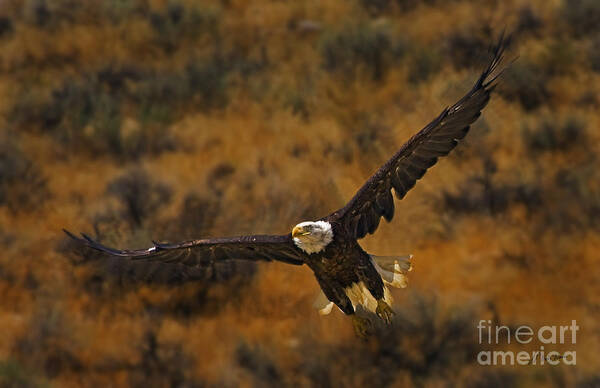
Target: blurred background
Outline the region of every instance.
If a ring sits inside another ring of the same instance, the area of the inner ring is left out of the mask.
[[[600,2],[595,0],[531,1],[423,0],[275,1],[107,0],[1,0],[0,7],[0,387],[175,386],[462,386],[466,387],[543,386],[599,387],[600,383],[600,254],[600,172],[598,168],[600,84]],[[515,34],[507,59],[518,58],[503,77],[490,103],[467,137],[450,156],[440,161],[397,206],[394,220],[360,242],[367,251],[380,255],[415,254],[409,289],[393,291],[397,315],[392,327],[377,326],[375,335],[366,342],[355,338],[350,320],[337,310],[321,318],[311,305],[319,289],[310,269],[277,263],[227,262],[188,269],[173,265],[129,264],[74,247],[60,229],[87,232],[110,246],[142,248],[152,239],[171,240],[252,233],[288,233],[297,222],[319,218],[344,205],[371,174],[411,136],[470,88],[489,59],[488,48],[505,28]],[[476,363],[479,350],[508,348],[505,341],[497,347],[478,343],[476,325],[482,318],[508,327],[579,324],[578,344],[545,348],[577,351],[577,365],[483,367]]]

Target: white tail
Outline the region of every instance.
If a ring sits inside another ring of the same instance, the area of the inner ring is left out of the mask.
[[[331,311],[333,307],[334,303],[329,301],[323,292],[320,289],[319,294],[313,304],[313,307],[319,310],[319,314],[322,315],[328,315]]]
[[[382,256],[370,255],[372,262],[385,283],[397,288],[403,288],[407,287],[407,279],[406,274],[412,270],[412,262],[411,264],[412,255],[400,256]]]

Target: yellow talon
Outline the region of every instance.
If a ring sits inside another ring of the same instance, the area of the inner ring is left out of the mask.
[[[378,299],[378,304],[376,310],[376,314],[389,325],[390,324],[392,323],[392,319],[395,314],[394,312],[388,304],[382,299],[380,299],[379,301]]]
[[[353,313],[352,318],[353,324],[356,335],[362,339],[366,339],[370,333],[372,327],[372,323],[368,318],[364,317],[360,317]]]

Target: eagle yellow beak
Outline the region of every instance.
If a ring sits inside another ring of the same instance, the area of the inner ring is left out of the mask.
[[[309,235],[310,233],[309,231],[305,231],[303,227],[301,227],[297,226],[293,228],[292,233],[292,237],[295,237]]]

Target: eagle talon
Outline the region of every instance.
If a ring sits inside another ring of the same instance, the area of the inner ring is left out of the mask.
[[[392,323],[392,319],[395,314],[395,313],[391,308],[385,301],[381,299],[382,300],[378,300],[378,305],[376,309],[376,314],[389,325]]]
[[[368,318],[364,317],[360,317],[354,313],[352,316],[352,320],[355,332],[357,336],[363,339],[367,338],[372,328],[372,322]]]

